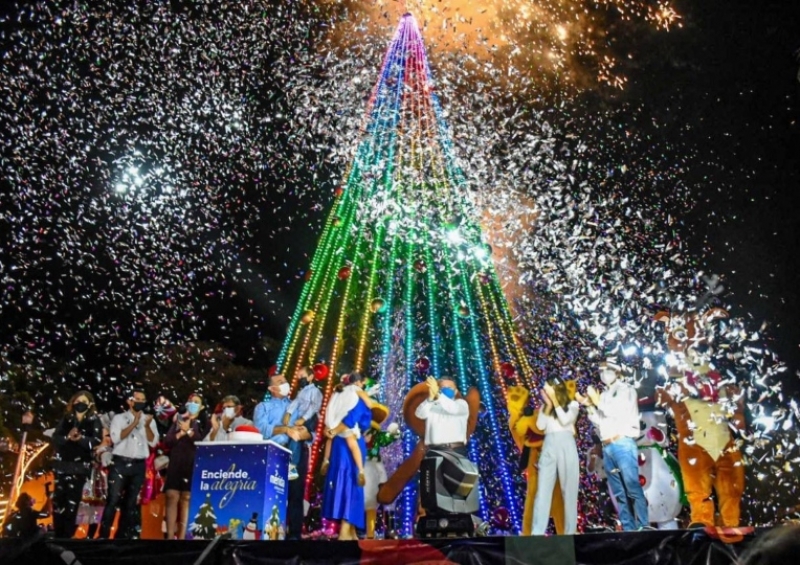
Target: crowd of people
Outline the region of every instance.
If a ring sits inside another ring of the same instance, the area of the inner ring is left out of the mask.
[[[236,396],[228,395],[211,412],[202,394],[192,393],[183,405],[176,407],[161,396],[152,406],[142,388],[132,389],[126,401],[127,410],[118,414],[100,414],[90,391],[78,391],[67,402],[63,416],[51,435],[54,451],[52,461],[55,483],[52,501],[53,535],[57,538],[72,538],[80,525],[85,525],[88,538],[134,539],[141,535],[141,508],[148,470],[159,471],[164,498],[164,534],[167,539],[185,539],[186,535],[197,441],[228,442],[239,426],[255,426],[264,437],[292,451],[289,476],[287,523],[287,539],[300,539],[304,517],[304,479],[308,472],[309,451],[322,405],[322,393],[313,383],[313,371],[304,367],[299,374],[300,389],[294,400],[289,399],[290,386],[284,375],[272,375],[269,380],[269,398],[255,406],[253,422],[244,417],[242,403]],[[330,401],[325,428],[327,440],[324,470],[328,473],[324,491],[323,517],[340,523],[339,539],[356,539],[356,528],[364,528],[364,466],[367,452],[362,433],[370,427],[372,401],[363,390],[365,380],[358,372],[344,375]]]
[[[285,539],[301,539],[305,510],[303,501],[311,449],[324,398],[314,383],[312,369],[302,368],[298,375],[298,392],[292,401],[290,384],[282,373],[269,376],[269,397],[255,407],[253,422],[242,415],[242,402],[234,395],[225,396],[212,411],[201,393],[192,393],[184,404],[177,407],[160,397],[151,411],[145,390],[134,388],[127,399],[127,411],[110,416],[98,413],[93,394],[80,390],[69,399],[63,417],[53,431],[55,487],[52,498],[53,535],[57,538],[73,538],[80,523],[88,525],[88,537],[110,538],[118,514],[115,539],[132,539],[140,536],[142,492],[148,466],[153,466],[156,449],[168,454],[162,487],[165,503],[165,538],[185,540],[197,441],[229,441],[239,426],[255,426],[264,438],[286,447],[291,451]],[[620,377],[620,368],[605,362],[599,368],[602,393],[589,385],[585,396],[568,387],[559,377],[548,379],[541,390],[540,408],[536,424],[545,436],[538,464],[539,484],[534,503],[532,534],[544,535],[548,526],[553,489],[559,484],[564,505],[564,534],[577,533],[579,462],[575,424],[583,407],[602,445],[603,463],[623,530],[648,529],[648,504],[638,477],[638,450],[634,439],[640,434],[637,392]],[[365,467],[367,448],[363,437],[371,425],[375,403],[364,389],[367,380],[356,371],[342,376],[329,400],[324,415],[324,455],[320,471],[324,478],[321,517],[338,525],[338,540],[355,540],[365,527]],[[428,397],[416,410],[416,416],[425,422],[426,448],[448,449],[466,456],[468,407],[453,380],[428,378]]]
[[[34,504],[24,492],[17,513],[28,518],[17,533],[12,526],[6,534],[25,536],[33,531],[30,515],[40,519],[52,516],[52,536],[63,539],[74,537],[80,525],[84,527],[88,539],[132,539],[141,536],[141,510],[148,473],[159,477],[158,490],[164,492],[164,534],[167,539],[185,539],[195,455],[197,441],[227,441],[236,427],[253,423],[242,416],[242,402],[234,395],[225,396],[211,416],[201,393],[192,393],[184,404],[175,409],[171,402],[160,396],[153,408],[142,388],[133,388],[126,401],[127,410],[118,414],[98,412],[92,392],[84,390],[76,392],[66,404],[63,416],[49,435],[53,450],[51,463],[55,485],[49,501],[36,513],[28,510]]]
[[[52,432],[54,487],[51,504],[54,538],[72,538],[82,524],[89,539],[135,539],[141,534],[141,509],[148,471],[159,471],[164,499],[164,536],[168,539],[185,539],[197,441],[228,442],[239,426],[255,426],[264,437],[291,450],[289,477],[286,539],[300,539],[305,512],[303,498],[310,451],[322,405],[322,393],[313,382],[313,370],[304,367],[299,374],[299,390],[293,401],[289,398],[291,387],[283,374],[270,375],[267,399],[256,406],[252,421],[244,417],[242,402],[234,395],[225,396],[212,412],[202,394],[192,393],[184,404],[177,407],[162,397],[151,404],[144,389],[134,388],[126,399],[127,410],[118,414],[101,414],[90,391],[76,392],[67,402],[63,416]],[[357,539],[357,530],[365,528],[364,470],[367,452],[364,434],[370,427],[374,402],[364,390],[366,378],[354,371],[342,377],[329,402],[324,425],[325,447],[322,471],[325,476],[322,517],[338,524],[338,539]]]

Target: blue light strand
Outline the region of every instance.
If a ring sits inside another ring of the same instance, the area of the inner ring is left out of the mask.
[[[474,301],[471,295],[469,282],[466,275],[466,269],[460,268],[461,287],[464,291],[464,299],[469,310],[469,323],[471,331],[471,338],[475,359],[478,366],[478,380],[482,397],[488,413],[490,424],[494,437],[501,437],[500,428],[496,412],[494,398],[488,376],[488,372],[483,360],[483,352],[479,340],[479,330],[475,316]],[[519,516],[515,490],[508,467],[508,458],[503,443],[499,441],[495,443],[495,454],[499,469],[508,510],[513,524],[518,528],[521,522]],[[481,502],[484,519],[488,519],[488,509],[483,498]]]
[[[430,333],[432,357],[432,365],[433,375],[442,376],[441,357],[441,339],[439,331],[439,325],[437,321],[436,294],[436,286],[433,280],[434,265],[429,244],[425,249],[426,274],[428,298],[427,302],[428,308],[428,320],[430,329]]]

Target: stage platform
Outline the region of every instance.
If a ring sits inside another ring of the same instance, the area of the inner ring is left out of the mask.
[[[398,565],[451,563],[477,565],[492,564],[515,565],[607,565],[615,564],[646,565],[734,565],[742,551],[765,531],[748,528],[737,531],[695,530],[653,531],[618,533],[595,533],[570,536],[534,537],[519,536],[499,537],[360,541],[346,542],[314,540],[292,541],[248,541],[220,539],[216,541],[116,540],[55,540],[44,538],[28,544],[18,540],[0,540],[0,563],[34,565],[93,565],[111,563],[122,565],[177,565],[199,563],[210,565],[351,565]]]

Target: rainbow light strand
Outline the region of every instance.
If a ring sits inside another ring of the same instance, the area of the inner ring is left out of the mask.
[[[514,473],[516,459],[506,422],[504,368],[513,367],[512,383],[535,386],[537,380],[514,332],[512,319],[478,221],[479,216],[468,193],[468,182],[455,159],[452,144],[434,87],[420,31],[414,18],[407,14],[401,19],[368,104],[359,145],[324,228],[277,363],[277,370],[291,376],[295,388],[298,369],[308,364],[327,363],[330,372],[324,387],[323,411],[339,375],[351,370],[368,371],[381,383],[380,400],[394,408],[393,416],[403,427],[402,458],[409,455],[418,439],[404,426],[397,412],[410,387],[426,376],[452,376],[463,393],[473,386],[479,389],[485,410],[477,433],[469,445],[470,457],[493,475],[482,481],[479,512],[486,521],[499,505],[508,508],[515,532],[519,532],[524,487]],[[416,485],[411,484],[398,500],[400,534],[411,535],[416,504]],[[311,470],[317,469],[324,418],[320,420],[310,462]],[[312,473],[308,474],[307,489],[313,490]],[[400,461],[387,462],[390,472]],[[427,359],[428,371],[420,371]]]

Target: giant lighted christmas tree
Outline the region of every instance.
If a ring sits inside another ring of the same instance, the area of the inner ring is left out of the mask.
[[[463,393],[471,386],[478,387],[485,409],[469,447],[470,458],[480,466],[482,483],[481,512],[485,518],[505,506],[516,529],[519,525],[520,478],[515,477],[516,459],[506,426],[505,393],[508,384],[533,385],[533,375],[514,332],[511,316],[492,263],[491,251],[479,224],[479,215],[469,195],[469,183],[458,164],[435,91],[420,31],[412,15],[404,15],[386,54],[380,76],[371,95],[357,153],[336,195],[332,210],[326,222],[276,367],[289,378],[303,365],[325,365],[330,372],[324,384],[326,402],[340,374],[356,369],[381,382],[380,398],[397,418],[408,389],[427,375],[453,377]],[[399,500],[399,529],[410,534],[416,503],[414,485],[410,485]],[[395,463],[409,453],[417,440],[406,430],[394,456]],[[316,469],[318,444],[310,464]]]

